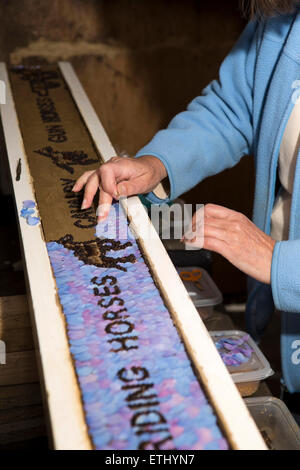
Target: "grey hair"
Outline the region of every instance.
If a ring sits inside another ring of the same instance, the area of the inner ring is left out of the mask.
[[[281,14],[285,14],[290,13],[294,10],[296,5],[299,4],[299,1],[291,0],[241,0],[241,7],[244,14],[252,19],[257,18],[262,18],[275,16]]]

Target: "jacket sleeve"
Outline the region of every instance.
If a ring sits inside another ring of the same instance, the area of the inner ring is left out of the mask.
[[[237,43],[221,65],[219,73],[219,79],[212,82],[204,89],[201,96],[195,98],[188,106],[186,111],[182,112],[174,117],[167,128],[158,132],[150,142],[137,153],[136,158],[145,155],[152,155],[158,157],[164,164],[168,174],[170,185],[170,193],[169,198],[163,201],[159,199],[152,193],[146,195],[151,202],[156,203],[172,200],[190,189],[207,177],[218,173],[236,164],[243,155],[251,153],[253,138],[252,113],[253,101],[253,87],[256,56],[256,44],[259,27],[255,21],[248,24]]]
[[[274,302],[277,309],[286,312],[296,312],[300,313],[300,278],[299,274],[300,270],[300,239],[277,242],[275,245],[272,258],[271,275],[271,285]]]

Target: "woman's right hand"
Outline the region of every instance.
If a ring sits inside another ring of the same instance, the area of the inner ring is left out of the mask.
[[[97,170],[91,171],[86,171],[76,182],[72,190],[78,193],[85,185],[84,195],[81,209],[86,209],[90,207],[99,188],[99,198],[98,221],[102,221],[106,219],[113,199],[119,199],[119,197],[127,197],[133,195],[147,193],[153,190],[157,185],[161,181],[167,176],[167,172],[162,162],[157,158],[153,156],[143,156],[138,158],[120,157],[116,156],[100,166]]]

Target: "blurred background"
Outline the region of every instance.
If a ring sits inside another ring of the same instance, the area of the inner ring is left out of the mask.
[[[172,117],[186,107],[218,73],[219,66],[238,38],[246,23],[240,12],[238,0],[215,0],[211,2],[195,0],[11,0],[0,2],[0,59],[10,65],[39,65],[55,63],[60,60],[71,61],[117,152],[132,155],[149,141],[158,130],[166,126]],[[28,309],[15,212],[6,159],[4,139],[0,129],[0,334],[9,346],[10,358],[0,377],[0,449],[47,448],[45,421]],[[254,180],[253,157],[247,156],[234,168],[207,179],[182,197],[186,203],[216,203],[241,212],[251,218]],[[232,318],[236,327],[244,330],[244,315],[241,304],[246,300],[246,277],[220,256],[214,254],[210,272],[214,281],[222,293],[225,305],[238,303],[236,311],[229,316],[223,313],[213,318],[210,329],[232,329]],[[276,373],[274,382],[269,384],[273,393],[278,395],[280,372],[279,343],[279,319],[276,320],[262,347]],[[262,394],[270,394],[269,389]]]
[[[12,0],[8,2],[0,2],[1,27],[0,34],[0,58],[9,64],[43,64],[66,60],[72,63],[112,142],[118,152],[127,152],[132,155],[148,141],[160,129],[166,126],[174,115],[185,108],[194,97],[200,94],[204,86],[217,76],[220,63],[235,43],[245,24],[239,9],[239,0],[204,2],[199,0],[59,0]],[[182,197],[188,203],[217,203],[251,216],[253,179],[252,157],[244,157],[238,166],[208,179]],[[246,294],[245,276],[218,255],[214,255],[213,278],[227,299],[244,301]],[[2,162],[1,169],[1,195],[9,193],[8,178]],[[8,201],[5,205],[9,210],[7,217],[2,217],[2,224],[7,222],[11,208]],[[0,263],[6,261],[0,253]],[[2,140],[1,153],[5,149]],[[15,283],[14,289],[22,288]]]

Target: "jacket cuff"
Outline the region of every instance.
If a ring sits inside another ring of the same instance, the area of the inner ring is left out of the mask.
[[[138,152],[135,156],[134,158],[138,158],[146,155],[150,155],[155,157],[159,159],[164,165],[166,169],[169,181],[170,188],[169,195],[169,196],[164,199],[159,198],[153,191],[149,193],[143,195],[147,200],[153,204],[160,205],[173,201],[176,197],[174,194],[174,181],[172,180],[171,171],[169,167],[169,165],[167,161],[164,157],[160,155],[147,150],[147,146],[146,146]]]
[[[300,240],[290,240],[286,241],[276,242],[273,252],[271,270],[271,283],[272,293],[275,305],[278,310],[288,312],[300,312]]]

